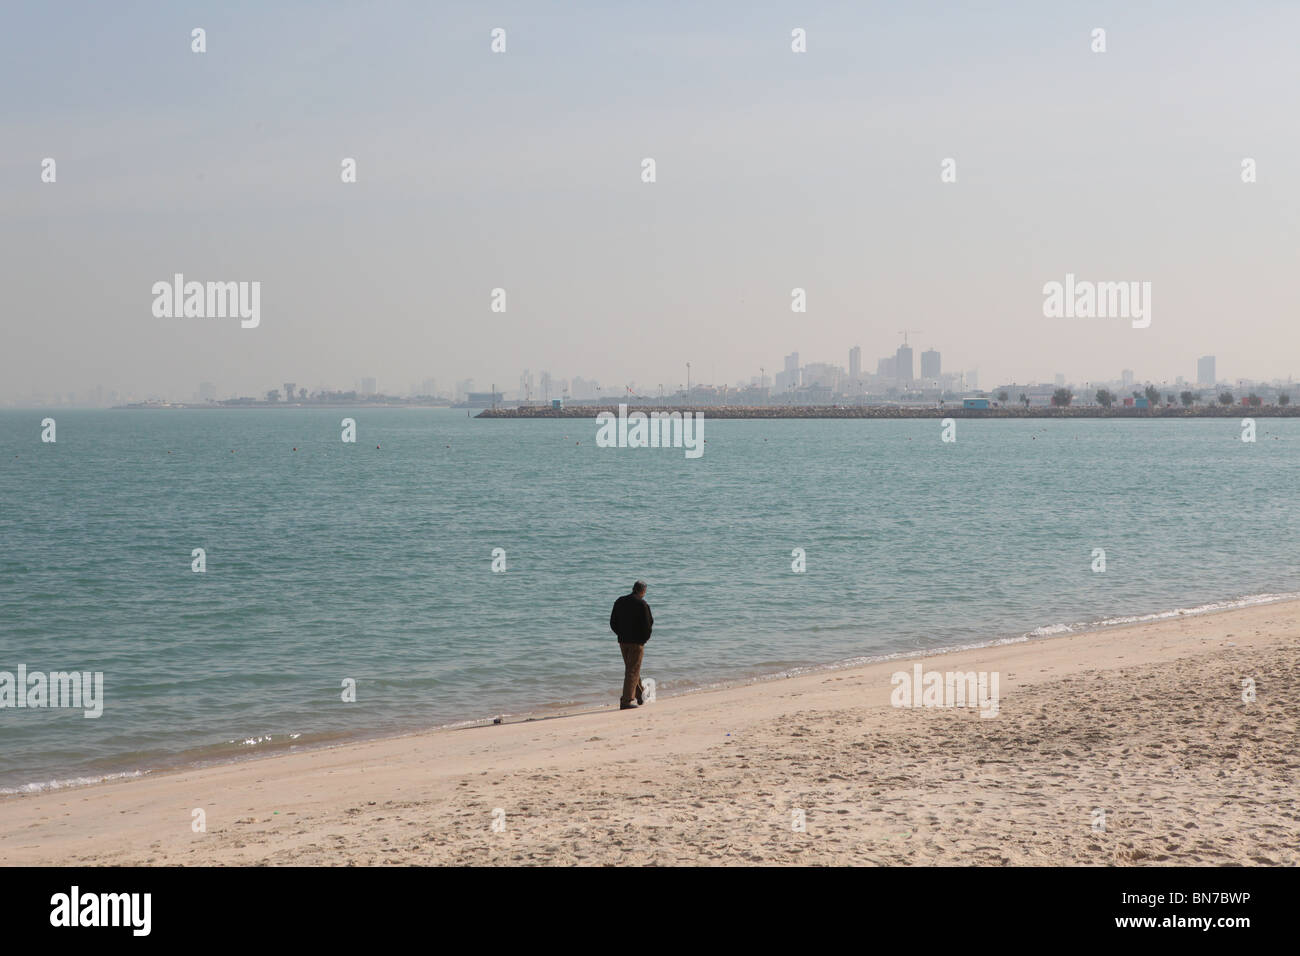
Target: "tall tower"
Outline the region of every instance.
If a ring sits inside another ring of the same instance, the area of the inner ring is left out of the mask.
[[[897,379],[900,384],[911,385],[914,380],[914,366],[913,349],[905,343],[897,349],[895,370]]]
[[[941,374],[941,354],[937,350],[931,349],[921,353],[921,378],[927,382],[937,380]]]

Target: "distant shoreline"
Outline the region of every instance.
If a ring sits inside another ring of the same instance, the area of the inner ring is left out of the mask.
[[[1033,407],[1008,406],[985,409],[969,409],[958,406],[725,406],[695,405],[689,406],[629,405],[629,411],[699,413],[713,419],[941,419],[945,418],[1004,419],[1110,418],[1125,419],[1178,418],[1269,418],[1300,417],[1300,406],[1208,406],[1155,408],[1115,407],[1107,409],[1101,406]],[[618,405],[587,405],[558,408],[535,406],[516,408],[483,409],[475,418],[538,419],[591,419],[601,412],[618,413]]]
[[[253,401],[241,403],[186,403],[182,402],[154,403],[134,403],[110,406],[107,410],[197,410],[284,409],[388,408],[435,408],[465,410],[470,406],[429,403],[403,402],[397,401],[389,402],[345,401],[334,402],[282,402],[272,403],[261,401]]]
[[[926,406],[871,405],[867,406],[807,406],[663,405],[626,403],[629,412],[700,413],[712,419],[1024,419],[1112,419],[1281,418],[1300,417],[1300,405],[1247,405],[1139,408],[1089,405],[1060,407],[1007,405],[994,408],[964,408],[958,405]],[[503,408],[476,408],[463,405],[344,401],[340,402],[280,403],[252,402],[241,404],[142,403],[112,406],[110,410],[139,410],[340,409],[375,408],[446,409],[471,412],[476,419],[591,419],[603,412],[618,415],[618,404],[519,407]]]

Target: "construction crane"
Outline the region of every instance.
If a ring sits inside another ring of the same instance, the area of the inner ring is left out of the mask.
[[[904,346],[908,345],[907,340],[907,336],[909,333],[914,334],[923,334],[923,330],[903,330],[896,333],[904,336]]]

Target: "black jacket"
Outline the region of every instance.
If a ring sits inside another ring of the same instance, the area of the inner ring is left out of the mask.
[[[610,619],[610,628],[617,635],[620,643],[644,644],[650,639],[653,622],[653,617],[648,603],[643,599],[632,594],[620,596],[614,603]]]

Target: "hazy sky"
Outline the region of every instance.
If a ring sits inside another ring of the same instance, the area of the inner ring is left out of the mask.
[[[1003,3],[399,2],[5,3],[0,8],[0,230],[0,398],[102,385],[187,398],[206,379],[225,393],[259,394],[283,381],[349,388],[364,375],[395,391],[431,376],[443,387],[464,376],[512,390],[523,367],[650,389],[686,380],[729,382],[779,368],[784,353],[846,365],[848,348],[860,344],[868,371],[913,328],[912,345],[940,349],[946,371],[979,366],[981,382],[1115,378],[1125,366],[1154,381],[1194,376],[1197,356],[1215,353],[1221,379],[1300,374],[1300,58],[1300,3]],[[1069,273],[1084,279],[1152,282],[1152,325],[1141,330],[1122,319],[1044,319],[1042,286]],[[151,286],[179,271],[191,280],[261,281],[261,326],[244,330],[237,319],[154,318]],[[791,313],[791,288],[807,289],[808,313]],[[357,159],[358,183],[339,181],[343,157]],[[507,289],[507,313],[489,311],[492,288]],[[808,53],[790,52],[793,28],[807,30]],[[943,158],[956,159],[957,183],[939,182]],[[207,53],[191,53],[192,28],[207,30]],[[492,28],[506,29],[507,53],[490,52]],[[57,160],[57,183],[41,183],[43,158]],[[642,158],[656,159],[657,183],[641,182]],[[1244,157],[1256,160],[1258,182],[1241,182]],[[1093,28],[1106,29],[1106,53],[1091,52]]]

